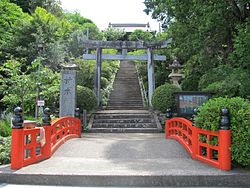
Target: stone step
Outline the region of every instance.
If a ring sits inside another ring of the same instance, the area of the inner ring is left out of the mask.
[[[111,106],[116,107],[118,107],[122,106],[127,107],[137,107],[135,106],[139,107],[143,107],[143,103],[142,102],[134,103],[128,103],[130,102],[126,103],[127,102],[121,103],[116,103],[113,101],[112,103],[108,103],[108,106],[113,107]]]
[[[127,82],[123,81],[125,82],[118,82],[113,84],[113,87],[116,88],[120,88],[124,87],[132,89],[133,87],[134,89],[137,88],[140,90],[139,87],[139,83],[135,82]]]
[[[111,110],[143,110],[146,108],[142,106],[108,106],[104,109]]]
[[[139,96],[132,96],[128,97],[118,96],[114,96],[110,97],[110,99],[115,100],[124,100],[128,101],[139,100],[137,101],[142,100]]]
[[[157,125],[153,123],[93,123],[92,129],[93,128],[157,128]]]
[[[109,106],[143,106],[143,105],[142,101],[138,102],[125,102],[127,101],[122,102],[120,101],[114,102],[115,101],[111,102],[110,101]]]
[[[167,188],[180,187],[215,187],[224,187],[222,188],[231,187],[250,187],[249,178],[250,180],[250,173],[242,173],[239,169],[236,173],[222,174],[213,174],[207,173],[207,175],[200,175],[191,173],[181,174],[162,174],[155,174],[147,175],[138,173],[133,175],[127,174],[118,175],[112,174],[90,174],[92,175],[84,174],[68,174],[60,173],[62,174],[55,173],[50,174],[42,173],[44,174],[14,173],[5,173],[0,176],[0,182],[5,183],[6,188],[11,186],[7,184],[19,184],[18,188],[22,186],[26,185],[37,187],[40,185],[41,187],[48,186],[63,186],[96,187],[142,187],[163,187]],[[173,160],[170,160],[166,163],[177,163]],[[143,162],[138,161],[138,165]]]
[[[121,97],[119,98],[118,98],[110,100],[110,103],[119,103],[117,104],[121,103],[125,104],[124,103],[128,104],[129,103],[134,104],[138,103],[138,104],[142,103],[142,100],[138,100],[138,102],[132,101],[128,100],[130,99],[126,100],[126,97]]]
[[[118,119],[113,119],[115,118],[107,119],[103,119],[97,118],[99,119],[94,119],[94,123],[153,123],[154,121],[150,118],[137,118],[131,117],[133,118],[121,119],[122,118]]]
[[[128,97],[121,95],[117,96],[114,96],[110,97],[109,101],[113,101],[111,100],[118,101],[116,100],[121,101],[125,101],[129,102],[132,101],[130,102],[137,101],[142,101],[142,99],[138,96],[128,96]]]
[[[138,80],[137,76],[134,76],[126,75],[126,77],[124,76],[125,77],[121,76],[116,76],[117,80],[120,81],[131,81],[138,82],[137,78]]]
[[[161,129],[153,128],[92,128],[88,131],[91,133],[160,133],[161,131]]]
[[[138,96],[136,97],[142,96],[139,94],[141,94],[140,90],[136,89],[124,88],[114,88],[114,91],[110,93],[112,94],[109,95],[113,96],[117,96],[121,95],[121,96],[125,95],[132,96]]]
[[[124,95],[126,94],[132,96],[140,96],[141,90],[140,90],[137,88],[131,88],[118,86],[121,88],[118,88],[114,87],[112,92],[110,93],[113,95]]]
[[[95,114],[94,117],[95,120],[102,119],[123,119],[121,120],[128,119],[151,119],[154,117],[150,114]]]
[[[111,96],[113,97],[109,99],[116,100],[116,99],[123,100],[120,102],[133,102],[131,103],[136,102],[141,102],[142,101],[142,97],[141,99],[140,97],[135,95],[127,97],[123,97],[123,95],[118,95],[120,96]]]

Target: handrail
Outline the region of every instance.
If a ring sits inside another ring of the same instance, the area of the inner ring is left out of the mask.
[[[11,169],[19,169],[23,167],[40,161],[51,157],[51,155],[55,152],[57,148],[61,145],[67,140],[71,138],[77,138],[81,137],[81,124],[80,119],[72,117],[66,116],[68,117],[63,117],[56,120],[48,125],[44,125],[43,127],[39,127],[27,129],[26,128],[12,129],[12,135],[11,158]]]
[[[206,163],[222,170],[231,170],[231,155],[230,151],[231,141],[231,130],[220,130],[216,132],[208,130],[204,130],[197,127],[193,126],[192,122],[184,118],[172,118],[166,121],[166,138],[172,138],[177,140],[190,154],[192,158]]]
[[[137,74],[137,75],[139,82],[141,93],[143,101],[144,107],[147,107],[149,103],[148,100],[147,94],[144,86],[143,79],[140,77],[139,72],[137,66],[135,66]]]

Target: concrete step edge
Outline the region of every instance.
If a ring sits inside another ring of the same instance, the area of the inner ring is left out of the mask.
[[[32,174],[0,174],[0,182],[5,183],[13,184],[32,185],[43,185],[66,186],[84,186],[88,187],[92,186],[96,186],[107,187],[105,186],[128,187],[134,186],[141,187],[165,187],[169,186],[174,187],[232,187],[250,187],[250,174],[240,174],[218,175],[219,174],[211,175],[152,175],[79,175],[69,175],[65,174],[61,175],[56,174],[54,175]]]

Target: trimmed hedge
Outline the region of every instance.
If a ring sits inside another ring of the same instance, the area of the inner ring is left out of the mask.
[[[175,97],[173,93],[181,90],[180,88],[174,85],[167,83],[163,85],[162,85],[157,88],[156,89],[153,95],[152,100],[152,104],[155,109],[160,111],[164,113],[165,113],[168,108],[175,108],[176,104],[176,102]]]
[[[83,110],[84,109],[88,111],[90,111],[94,109],[95,108],[97,104],[97,100],[94,92],[90,89],[86,87],[80,86],[78,84],[77,89],[77,107],[78,107]]]
[[[223,97],[211,99],[202,105],[199,109],[200,111],[195,118],[194,121],[195,126],[207,130],[218,131],[218,125],[220,124],[221,114],[221,109],[226,106],[229,110],[231,123],[232,137],[232,145],[231,147],[232,161],[237,163],[243,166],[250,166],[250,101],[239,97],[231,98],[221,98]]]

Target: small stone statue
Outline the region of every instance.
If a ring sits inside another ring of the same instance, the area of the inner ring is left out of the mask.
[[[23,128],[23,124],[24,120],[23,121],[22,113],[23,111],[21,107],[16,107],[14,110],[14,117],[12,119],[12,129],[21,129]]]
[[[49,108],[45,108],[44,111],[44,116],[42,118],[42,124],[43,126],[47,126],[51,124],[50,109]]]

